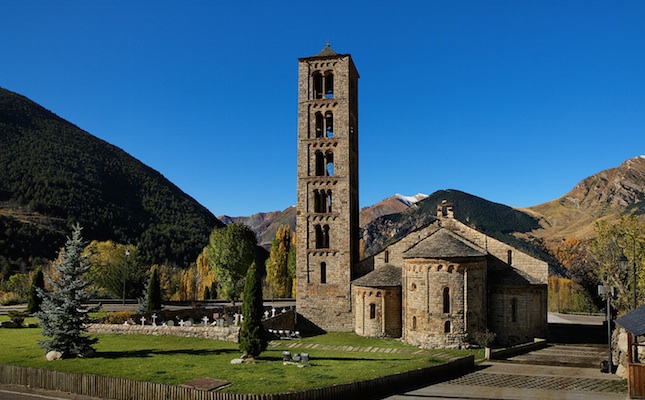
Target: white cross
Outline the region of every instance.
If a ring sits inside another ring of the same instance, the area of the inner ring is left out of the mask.
[[[157,326],[156,321],[157,317],[156,314],[153,314],[151,317],[153,321],[152,325],[155,326]]]
[[[267,310],[265,311],[264,312],[264,318],[267,319],[268,319],[269,313],[269,311]]]
[[[202,319],[203,323],[204,321],[204,326],[207,326],[209,321],[209,318],[206,316],[205,315]]]
[[[142,316],[140,319],[142,326],[145,325],[146,318]]]
[[[184,320],[182,318],[179,323],[179,325],[183,327],[185,324]]]
[[[271,310],[272,315],[270,316],[275,317],[276,311],[275,307],[274,309],[273,307]]]

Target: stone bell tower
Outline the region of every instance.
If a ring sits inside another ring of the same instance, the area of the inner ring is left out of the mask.
[[[299,314],[325,331],[353,331],[351,292],[350,284],[353,277],[353,268],[358,260],[359,206],[358,197],[358,82],[359,76],[350,54],[337,54],[328,44],[321,52],[314,56],[299,59],[298,92],[298,163],[296,231],[297,237],[297,310]]]

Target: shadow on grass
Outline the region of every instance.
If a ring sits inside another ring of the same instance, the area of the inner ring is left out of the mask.
[[[117,359],[122,358],[148,358],[154,355],[188,355],[201,356],[233,354],[240,354],[240,350],[234,349],[206,350],[167,350],[143,349],[142,350],[124,351],[101,351],[96,353],[93,357],[96,358]]]
[[[413,358],[391,358],[393,359],[385,358],[378,358],[356,357],[313,357],[309,356],[310,362],[313,362],[322,360],[329,361],[400,361],[409,361]],[[282,357],[266,356],[260,356],[257,360],[268,361],[283,361]]]

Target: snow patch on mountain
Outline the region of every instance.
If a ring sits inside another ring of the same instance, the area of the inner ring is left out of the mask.
[[[398,193],[394,195],[397,199],[408,206],[410,206],[428,197],[428,195],[420,193],[417,194],[413,196],[406,196]]]

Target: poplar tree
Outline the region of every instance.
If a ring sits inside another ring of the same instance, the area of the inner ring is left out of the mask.
[[[253,262],[247,271],[244,288],[242,310],[243,321],[240,331],[240,348],[247,357],[256,358],[268,347],[267,335],[262,324],[263,304],[261,281],[256,268],[255,262]]]
[[[244,277],[250,265],[255,261],[257,240],[254,232],[246,225],[233,223],[223,228],[216,229],[211,233],[208,248],[208,261],[211,268],[215,271],[215,275],[218,285],[217,293],[223,298],[227,299],[234,304],[235,300],[239,297],[241,287],[238,284]]]
[[[40,342],[41,347],[48,351],[59,351],[64,357],[77,356],[84,356],[94,351],[92,346],[98,340],[83,335],[89,322],[88,312],[92,311],[82,305],[90,299],[89,293],[86,289],[90,284],[83,278],[90,268],[87,257],[82,255],[84,244],[82,239],[80,225],[73,227],[72,237],[68,239],[62,253],[61,261],[53,267],[57,274],[57,279],[49,279],[54,291],[48,292],[38,288],[37,292],[42,298],[41,311],[35,314],[40,321],[40,325],[43,329],[43,336],[49,338]]]
[[[288,263],[288,259],[291,246],[291,233],[289,225],[280,225],[272,242],[269,258],[266,264],[266,279],[273,291],[275,297],[283,298],[291,296],[291,277],[289,273]]]

